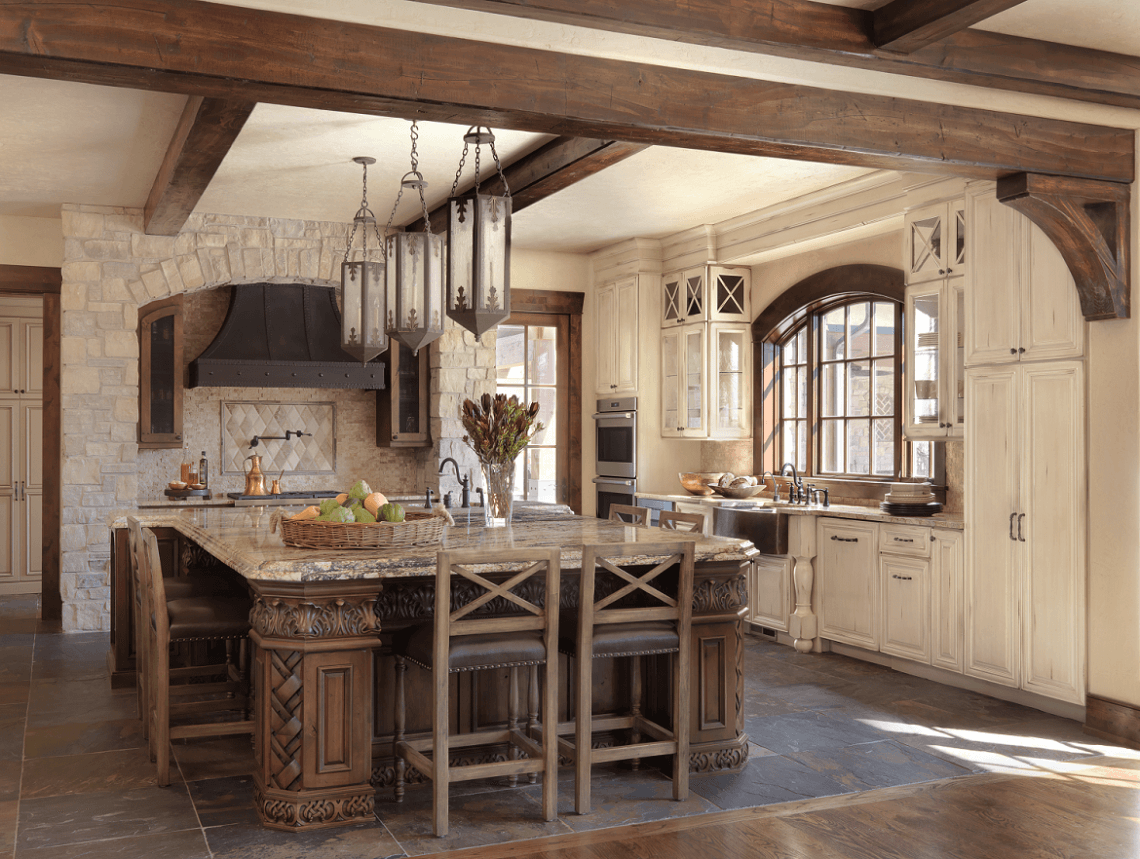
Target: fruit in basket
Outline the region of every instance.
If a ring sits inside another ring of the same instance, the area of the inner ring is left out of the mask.
[[[401,505],[394,503],[386,503],[380,509],[380,515],[386,522],[401,522],[405,521],[405,512]]]
[[[347,501],[349,497],[347,493],[339,493],[335,498],[336,504],[343,505],[345,501]]]
[[[327,498],[322,500],[319,506],[319,512],[321,516],[324,516],[340,506],[340,502],[336,499],[331,498]]]
[[[357,523],[372,523],[376,522],[376,517],[363,507],[361,506],[353,508],[354,517]]]
[[[309,506],[304,509],[290,518],[296,520],[313,519],[318,517],[322,511],[316,506]]]
[[[319,521],[337,522],[344,523],[350,523],[356,521],[350,510],[339,506],[329,512],[318,517]]]
[[[367,482],[362,479],[355,482],[348,492],[348,497],[354,499],[362,500],[368,496],[372,491]]]
[[[387,499],[381,492],[372,492],[363,499],[363,505],[367,511],[375,517],[379,516],[379,511],[382,506],[387,503]]]

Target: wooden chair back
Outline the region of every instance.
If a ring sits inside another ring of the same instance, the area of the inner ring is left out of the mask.
[[[145,614],[143,621],[144,625],[144,635],[149,635],[156,648],[169,647],[169,617],[167,610],[164,578],[162,574],[161,557],[156,536],[150,528],[141,528],[142,543],[138,558]]]
[[[650,543],[637,542],[583,546],[579,606],[579,646],[583,646],[591,640],[593,626],[651,621],[676,621],[681,636],[687,636],[691,625],[695,543],[691,541]],[[637,572],[627,569],[618,563],[623,557],[665,557],[645,572]],[[598,570],[602,570],[619,580],[617,589],[601,588],[605,595],[598,597]],[[662,574],[677,568],[677,587],[663,587]],[[631,602],[649,604],[618,607],[620,602],[632,597]]]
[[[629,505],[611,504],[609,511],[609,520],[632,525],[648,525],[649,521],[649,509],[645,507]]]
[[[659,528],[670,530],[703,533],[706,527],[707,517],[705,513],[693,513],[674,511],[661,511],[659,518]]]

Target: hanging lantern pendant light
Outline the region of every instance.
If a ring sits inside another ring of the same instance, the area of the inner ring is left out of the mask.
[[[387,321],[385,326],[388,336],[404,344],[415,353],[442,335],[443,285],[443,237],[432,233],[424,191],[428,184],[419,172],[417,151],[418,125],[413,121],[411,131],[411,170],[404,175],[386,230]],[[415,191],[419,196],[425,228],[423,232],[399,232],[389,235],[395,214],[405,190]]]
[[[388,348],[389,342],[384,327],[386,299],[384,245],[381,239],[375,217],[367,204],[367,168],[377,160],[364,155],[351,159],[363,167],[362,199],[360,207],[353,219],[353,226],[347,235],[340,287],[336,293],[341,314],[341,346],[344,351],[366,363]],[[375,249],[380,259],[370,258],[368,235],[370,227],[375,237]],[[354,244],[358,231],[361,235],[360,260],[353,259]]]
[[[464,136],[464,149],[449,198],[447,302],[447,316],[480,338],[484,333],[510,317],[510,260],[512,203],[509,189],[495,146],[495,137],[489,128],[471,127]],[[480,193],[480,146],[489,145],[502,186],[502,194]],[[456,193],[469,148],[473,143],[475,147],[475,179],[473,189],[463,194]]]

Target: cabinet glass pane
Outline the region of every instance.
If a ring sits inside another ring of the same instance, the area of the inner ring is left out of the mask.
[[[869,416],[871,405],[871,378],[870,374],[871,362],[867,361],[853,361],[848,366],[848,393],[847,414],[854,416]]]
[[[398,420],[398,433],[419,433],[425,429],[420,427],[420,399],[419,360],[412,350],[402,343],[392,340],[391,344],[399,348],[397,375],[397,393],[399,413]]]
[[[685,278],[685,294],[684,319],[700,317],[703,311],[704,303],[704,276],[701,274]]]
[[[822,358],[824,361],[839,360],[845,357],[845,314],[843,308],[837,308],[824,315],[821,326],[823,335],[823,354]]]
[[[847,468],[848,472],[856,474],[870,474],[870,420],[850,420],[846,422]]]
[[[871,305],[867,303],[853,304],[848,308],[847,319],[847,358],[861,358],[866,357],[871,354],[870,329],[870,313]]]
[[[702,387],[702,362],[701,345],[702,335],[700,331],[685,334],[685,359],[686,363],[685,374],[685,390],[686,428],[699,429],[701,425],[703,392]]]
[[[171,434],[175,433],[174,420],[174,396],[175,382],[174,351],[174,332],[175,320],[173,315],[167,315],[155,321],[149,326],[150,350],[150,423],[149,432],[157,434]],[[182,372],[180,366],[176,372]]]
[[[940,305],[938,293],[916,296],[914,301],[913,346],[914,365],[912,375],[915,420],[920,423],[936,423],[938,419],[938,402]]]
[[[954,212],[955,248],[953,257],[955,266],[959,266],[964,265],[966,244],[965,211],[960,208],[956,208]]]
[[[744,280],[743,275],[732,275],[722,274],[717,276],[716,293],[716,304],[717,312],[740,315],[744,314],[744,303],[745,299]]]
[[[663,419],[666,427],[673,428],[680,426],[679,417],[679,393],[680,375],[679,336],[662,337],[662,373]]]
[[[956,372],[954,377],[956,390],[953,394],[955,406],[954,412],[956,421],[959,426],[964,426],[965,416],[965,404],[964,331],[965,310],[964,305],[964,289],[954,289],[956,308],[956,325],[955,340],[953,349]]]
[[[911,226],[911,248],[912,252],[911,267],[911,272],[921,272],[925,267],[930,266],[937,268],[943,258],[942,243],[942,225],[940,217],[936,216],[913,222]]]
[[[665,281],[664,286],[664,320],[667,322],[675,322],[680,318],[681,312],[681,283],[679,279],[670,279]]]
[[[717,333],[716,354],[717,365],[716,369],[717,377],[716,381],[718,422],[719,427],[725,429],[738,429],[744,426],[744,377],[746,338],[744,331],[722,331]]]

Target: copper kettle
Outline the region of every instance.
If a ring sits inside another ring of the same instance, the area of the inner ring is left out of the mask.
[[[245,486],[243,494],[249,496],[266,496],[265,477],[260,468],[261,456],[255,454],[245,458],[252,461],[250,468],[246,475]]]

